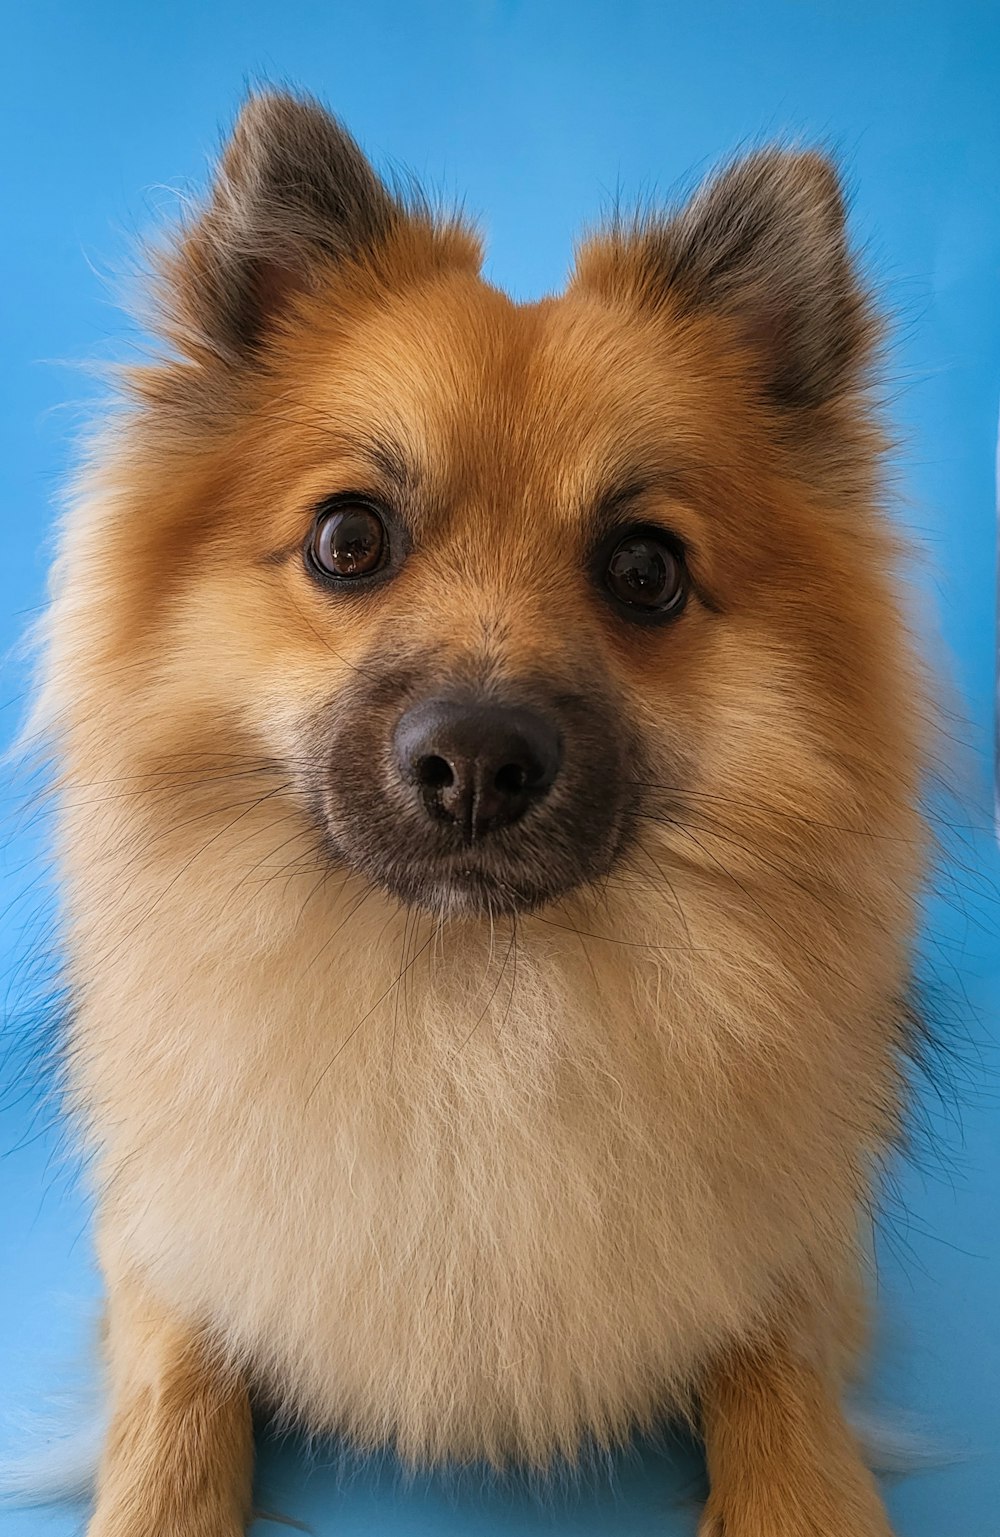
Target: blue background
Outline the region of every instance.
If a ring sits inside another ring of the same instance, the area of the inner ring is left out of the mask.
[[[823,140],[843,153],[856,189],[855,228],[898,324],[891,368],[901,516],[919,534],[927,556],[916,578],[929,633],[962,698],[949,725],[969,753],[958,852],[928,916],[927,955],[954,1013],[951,1089],[926,1099],[931,1134],[918,1167],[901,1170],[881,1254],[882,1329],[876,1390],[958,1459],[888,1489],[901,1537],[995,1537],[1000,1527],[1000,1126],[994,1053],[1000,962],[989,780],[994,710],[995,452],[1000,338],[1000,9],[990,0],[769,3],[389,3],[266,4],[261,0],[177,0],[167,5],[33,3],[5,9],[0,267],[3,560],[0,564],[0,643],[11,647],[43,594],[55,499],[79,428],[101,387],[82,363],[114,359],[140,340],[114,307],[137,237],[154,229],[204,177],[208,156],[250,78],[297,83],[325,96],[382,165],[403,165],[484,217],[493,278],[527,298],[561,283],[575,233],[614,197],[664,194],[740,144],[774,134]],[[405,1489],[394,1472],[332,1468],[293,1445],[264,1451],[260,1500],[329,1533],[693,1533],[692,1465],[687,1456],[649,1447],[540,1504],[525,1492],[426,1481]],[[17,1052],[1,1087],[0,1442],[17,1442],[16,1411],[63,1381],[95,1291],[82,1202],[44,1103],[16,1072]],[[4,809],[0,944],[11,1018],[30,995],[46,887],[35,835],[13,788]],[[81,1512],[0,1512],[1,1537],[78,1531]],[[25,667],[15,654],[5,668],[0,721],[11,736],[21,709]]]

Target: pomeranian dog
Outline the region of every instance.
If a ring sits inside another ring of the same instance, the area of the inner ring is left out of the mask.
[[[311,100],[264,92],[245,105],[209,196],[159,259],[155,288],[164,354],[128,372],[126,407],[104,431],[67,521],[53,579],[39,720],[59,761],[59,843],[72,1008],[67,1081],[97,1190],[110,1416],[89,1537],[238,1537],[251,1512],[252,1405],[411,1461],[548,1465],[672,1415],[698,1427],[711,1481],[702,1537],[886,1537],[888,1520],[840,1401],[863,1340],[866,1226],[879,1170],[905,1108],[908,985],[926,842],[920,807],[927,712],[880,481],[885,444],[871,392],[881,327],[850,252],[838,176],[823,154],[768,148],[729,165],[680,210],[613,222],[582,245],[563,295],[518,305],[483,279],[475,233],[383,183],[341,125]]]

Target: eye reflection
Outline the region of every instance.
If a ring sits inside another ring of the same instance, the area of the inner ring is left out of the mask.
[[[367,504],[359,502],[338,505],[319,519],[311,536],[309,551],[314,566],[323,573],[341,580],[348,580],[372,574],[384,564],[388,553],[388,538],[384,522],[376,510]]]
[[[648,533],[635,533],[624,538],[614,547],[607,562],[605,581],[609,591],[624,605],[651,615],[666,615],[679,610],[687,595],[687,576],[682,558],[665,540]]]

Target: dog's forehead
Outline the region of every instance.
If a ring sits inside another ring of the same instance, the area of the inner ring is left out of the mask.
[[[354,444],[370,444],[450,501],[454,493],[544,497],[553,510],[568,508],[633,475],[661,451],[669,434],[670,400],[665,398],[649,339],[629,315],[578,293],[521,305],[482,282],[465,278],[436,283],[391,297],[359,322],[317,381],[320,409]]]

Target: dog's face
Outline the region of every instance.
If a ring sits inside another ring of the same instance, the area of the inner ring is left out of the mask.
[[[137,381],[155,405],[153,439],[173,454],[167,485],[146,472],[150,520],[128,532],[135,628],[162,661],[161,738],[277,764],[286,791],[315,823],[327,853],[409,904],[442,913],[519,912],[612,876],[649,846],[710,873],[724,838],[727,869],[773,854],[775,844],[878,798],[911,764],[882,534],[868,513],[875,440],[856,407],[874,332],[845,249],[840,199],[830,169],[817,157],[767,153],[731,170],[673,221],[610,234],[584,248],[564,296],[520,307],[482,280],[472,237],[400,207],[339,128],[317,109],[268,98],[246,110],[209,208],[167,261],[174,334],[190,360]]]
[[[713,618],[722,600],[705,524],[684,474],[692,421],[640,327],[628,327],[587,294],[522,309],[465,273],[384,301],[343,339],[320,349],[312,376],[303,380],[297,364],[271,384],[284,407],[264,406],[248,447],[256,496],[252,510],[239,474],[235,493],[253,524],[254,545],[239,554],[256,576],[243,709],[282,760],[300,765],[295,778],[327,835],[331,852],[409,902],[444,910],[529,908],[609,871],[632,837],[645,785],[688,783],[699,729],[697,672],[709,663]]]

